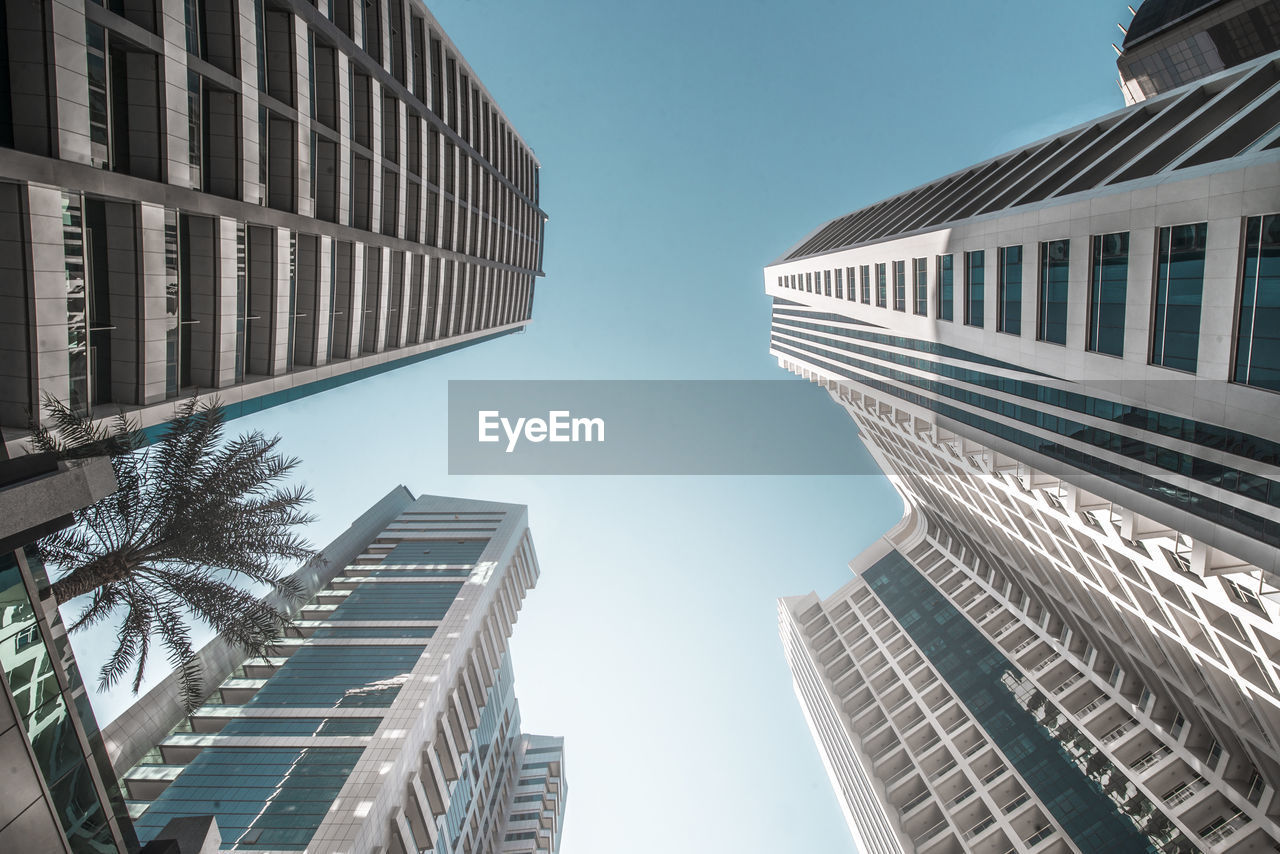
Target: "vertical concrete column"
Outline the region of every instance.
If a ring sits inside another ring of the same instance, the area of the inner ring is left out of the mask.
[[[141,255],[138,265],[137,289],[140,314],[137,320],[136,334],[141,356],[138,377],[139,391],[135,403],[150,404],[163,401],[166,397],[167,349],[167,281],[165,257],[165,207],[149,203],[139,203],[137,210],[138,234],[141,238]],[[135,235],[125,232],[125,226],[119,224],[111,209],[114,205],[108,205],[109,265],[114,297],[118,279],[128,275],[124,270],[117,272],[113,259],[132,253]],[[121,291],[127,291],[127,283],[121,282]],[[113,298],[113,323],[117,303]],[[118,395],[117,400],[123,402],[129,399]]]
[[[1155,269],[1157,250],[1157,230],[1150,226],[1153,222],[1154,209],[1149,209],[1148,227],[1133,227],[1129,233],[1129,253],[1126,286],[1126,299],[1124,345],[1124,362],[1146,366],[1149,361],[1153,288],[1153,273]]]
[[[67,291],[67,274],[63,232],[62,193],[58,188],[29,183],[19,190],[25,193],[25,205],[29,238],[30,293],[34,319],[31,360],[36,405],[45,393],[64,402],[70,398]]]
[[[1233,359],[1233,330],[1235,326],[1237,293],[1243,222],[1239,216],[1209,219],[1207,226],[1203,297],[1201,309],[1201,329],[1197,361],[1197,375],[1200,379],[1227,382],[1230,378]]]
[[[410,318],[410,304],[411,294],[409,266],[413,257],[397,250],[387,250],[392,256],[389,277],[389,287],[394,289],[399,295],[398,305],[399,309],[397,316],[388,320],[395,324],[396,333],[395,338],[399,346],[403,347],[407,344]],[[399,264],[394,263],[394,257],[397,253],[401,259]]]
[[[337,163],[337,223],[344,225],[351,226],[351,198],[353,193],[351,160],[352,156],[350,143],[352,130],[351,99],[351,67],[349,59],[345,52],[336,50],[339,136]],[[359,16],[359,3],[354,3],[353,15]]]
[[[167,156],[166,173],[169,184],[200,189],[190,171],[189,110],[185,11],[184,0],[161,0],[161,24],[164,47],[161,59],[163,71],[163,118],[162,131],[165,135]]]
[[[386,348],[390,301],[390,290],[395,284],[390,281],[391,271],[390,249],[381,246],[369,245],[365,251],[378,253],[380,257],[378,267],[379,285],[377,289],[378,301],[377,305],[367,307],[376,309],[374,331],[375,329],[374,352],[383,352]]]
[[[253,0],[238,0],[239,20],[239,51],[241,103],[242,200],[252,204],[265,204],[264,189],[260,180],[260,162],[265,153],[260,150],[257,44],[258,33]]]
[[[1089,235],[1080,236],[1072,234],[1070,244],[1070,254],[1068,266],[1068,290],[1067,313],[1066,346],[1072,355],[1073,364],[1079,364],[1077,355],[1084,351],[1087,343],[1087,331],[1092,241]]]
[[[47,6],[51,14],[53,53],[50,66],[41,70],[40,75],[52,74],[55,103],[53,122],[57,136],[57,156],[63,160],[87,164],[91,162],[89,126],[86,30],[83,4],[74,0],[55,0]],[[10,17],[10,46],[14,40],[14,22]],[[17,81],[25,77],[12,68],[12,80]],[[15,98],[14,107],[15,120],[19,114],[19,105]]]
[[[386,162],[383,156],[383,95],[382,84],[376,79],[371,79],[369,104],[370,120],[370,147],[373,153],[369,191],[370,203],[369,230],[379,234],[382,230],[382,198],[383,172]]]
[[[430,261],[426,256],[414,253],[410,255],[408,262],[410,269],[410,284],[411,292],[416,289],[419,295],[420,303],[415,334],[415,341],[420,344],[427,340],[426,334],[431,320],[429,314],[431,303],[427,273]]]
[[[315,217],[314,191],[311,180],[312,158],[311,141],[311,76],[313,72],[310,61],[309,38],[309,27],[302,17],[294,15],[295,67],[296,80],[295,85],[297,112],[299,118],[296,138],[297,152],[296,211],[300,216]]]
[[[217,350],[214,387],[218,389],[235,385],[235,366],[237,358],[237,326],[241,312],[238,297],[237,220],[227,217],[220,217],[215,225],[218,257],[216,292],[215,300],[219,317],[217,336],[214,345]]]
[[[275,252],[274,285],[271,299],[272,307],[272,325],[270,367],[269,373],[274,377],[287,373],[290,341],[289,330],[295,319],[292,315],[296,312],[290,308],[291,289],[296,287],[294,263],[290,250],[291,230],[284,228],[274,229]]]
[[[351,316],[348,331],[347,352],[351,359],[360,356],[360,339],[364,315],[364,285],[366,261],[366,251],[370,251],[365,244],[357,241],[353,244],[351,280]]]
[[[317,288],[315,333],[316,339],[315,362],[317,366],[328,364],[329,339],[331,322],[332,304],[333,266],[332,262],[333,240],[328,236],[321,236],[319,240],[318,265],[316,284]]]
[[[396,107],[398,111],[396,125],[397,137],[397,150],[399,157],[399,170],[396,177],[397,183],[397,224],[396,235],[417,242],[417,235],[408,233],[407,203],[408,199],[408,132],[407,124],[410,114],[405,103],[397,98]],[[417,230],[421,228],[419,216]]]

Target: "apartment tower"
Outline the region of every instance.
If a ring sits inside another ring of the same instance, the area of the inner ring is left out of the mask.
[[[535,278],[541,274],[544,215],[539,206],[538,162],[428,9],[409,0],[129,0],[49,4],[8,2],[4,10],[0,86],[0,426],[25,429],[47,394],[96,417],[131,411],[145,427],[171,418],[173,400],[197,392],[215,392],[233,417],[523,329],[530,319]]]
[[[1273,119],[1280,96],[1280,55],[1269,53],[1146,97],[1136,104],[823,224],[765,270],[766,289],[774,298],[771,352],[783,367],[824,386],[856,423],[861,439],[904,498],[905,518],[882,541],[852,563],[855,578],[833,595],[792,597],[780,602],[780,625],[798,695],[852,830],[864,851],[1261,851],[1280,842],[1280,669],[1280,338],[1280,130]]]
[[[403,854],[473,852],[556,852],[565,797],[562,741],[522,734],[507,643],[522,601],[539,574],[523,506],[432,496],[414,498],[401,486],[372,508],[298,575],[315,595],[299,612],[300,637],[284,641],[272,658],[244,661],[220,641],[201,653],[214,690],[201,707],[187,715],[179,703],[174,678],[162,683],[103,732],[124,786],[139,838],[144,842],[172,837],[190,819],[213,816],[223,851]]]

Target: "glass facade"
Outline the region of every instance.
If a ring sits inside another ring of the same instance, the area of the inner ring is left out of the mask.
[[[1040,243],[1040,271],[1037,319],[1037,340],[1066,345],[1066,336],[1068,293],[1069,240],[1064,239]]]
[[[936,314],[938,319],[949,321],[953,321],[954,303],[954,255],[948,254],[937,257],[937,307]]]
[[[1109,854],[1114,851],[1155,853],[1159,848],[1080,766],[1062,743],[1052,737],[1020,702],[1008,683],[1008,677],[1021,678],[1019,670],[900,553],[895,550],[864,572],[863,578],[937,671],[1076,846],[1084,854]]]
[[[354,620],[366,621],[385,620],[441,620],[462,588],[463,582],[445,582],[435,583],[379,581],[362,584],[353,590],[334,611],[330,617],[333,621]]]
[[[1280,392],[1280,213],[1248,218],[1245,233],[1245,246],[1239,303],[1233,377],[1236,382]]]
[[[998,248],[998,268],[997,331],[1020,336],[1021,328],[1022,294],[1022,258],[1023,254],[1021,245]]]
[[[45,637],[19,561],[24,560],[38,583],[44,578],[43,568],[27,550],[0,552],[0,667],[11,694],[19,725],[28,740],[40,774],[49,789],[53,810],[74,854],[105,854],[119,849],[94,778],[89,747],[81,741],[73,719],[78,714],[89,737],[102,745],[91,711],[70,693],[82,685],[73,660],[59,655]],[[119,797],[113,777],[108,797]],[[9,773],[21,772],[22,765],[3,769]],[[66,686],[59,680],[59,668],[65,673]],[[118,804],[117,814],[124,813],[123,801]],[[102,766],[109,768],[104,752]]]
[[[420,646],[305,645],[296,651],[245,705],[246,710],[255,707],[290,707],[314,709],[360,707],[388,708],[426,647]]]
[[[173,817],[214,814],[226,846],[229,842],[238,850],[270,849],[304,851],[363,752],[363,748],[247,748],[211,747],[200,752],[136,822],[142,838],[154,837]]]
[[[985,252],[981,250],[965,252],[965,264],[964,299],[965,303],[964,324],[976,327],[983,327],[985,307],[984,296],[985,270]]]
[[[1195,373],[1197,366],[1207,233],[1207,222],[1161,228],[1159,232],[1157,273],[1155,287],[1150,364]]]
[[[1119,357],[1123,357],[1127,292],[1129,237],[1127,231],[1110,234],[1093,236],[1091,240],[1091,261],[1089,285],[1087,348],[1091,351]]]
[[[913,314],[920,316],[927,316],[928,312],[927,307],[928,297],[927,258],[916,258],[912,260],[913,269],[912,274],[914,287]]]
[[[894,310],[904,312],[906,311],[907,292],[906,271],[906,262],[903,260],[893,261],[894,277],[894,289],[893,306]]]

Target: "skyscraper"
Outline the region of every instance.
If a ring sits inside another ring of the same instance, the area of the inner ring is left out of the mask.
[[[523,506],[433,496],[413,497],[402,486],[376,504],[299,576],[316,595],[299,612],[303,637],[281,643],[277,658],[235,661],[228,645],[216,644],[203,659],[218,687],[201,707],[187,716],[178,705],[174,679],[161,684],[104,732],[143,842],[165,838],[171,820],[211,815],[216,818],[224,850],[338,852],[512,852],[557,851],[565,794],[562,741],[522,734],[507,644],[521,601],[539,574]]]
[[[1269,850],[1280,838],[1275,790],[1280,777],[1280,526],[1280,346],[1280,146],[1274,124],[1277,55],[1268,53],[822,225],[764,272],[774,306],[771,351],[783,367],[823,385],[854,420],[863,442],[902,495],[907,513],[883,541],[852,562],[855,579],[830,597],[791,597],[780,602],[780,625],[798,695],[854,835],[867,851]]]
[[[97,417],[130,410],[147,427],[171,418],[172,400],[196,390],[217,393],[233,417],[521,329],[530,321],[535,276],[541,275],[544,216],[539,207],[538,162],[428,10],[419,3],[276,0],[109,3],[87,0],[50,8],[37,4],[7,4],[0,73],[0,425],[22,429],[48,394]]]

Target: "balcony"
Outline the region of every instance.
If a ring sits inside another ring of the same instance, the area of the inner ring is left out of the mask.
[[[1171,754],[1173,750],[1165,745],[1161,746],[1149,752],[1138,759],[1132,765],[1133,770],[1139,772],[1143,772],[1149,769]]]
[[[929,802],[932,798],[930,791],[926,789],[912,798],[900,808],[900,813],[904,818],[915,809],[925,803]]]
[[[1031,669],[1031,674],[1040,673],[1061,660],[1061,655],[1057,653],[1053,653],[1035,665]]]
[[[1033,848],[1053,835],[1055,829],[1050,825],[1045,825],[1030,836],[1023,840],[1024,844],[1028,849]]]
[[[1164,799],[1164,803],[1169,807],[1176,808],[1192,798],[1199,792],[1206,788],[1208,784],[1202,777],[1198,777],[1181,785],[1167,794]]]
[[[969,842],[996,824],[996,818],[989,816],[974,825],[962,834],[964,840]]]
[[[948,808],[958,806],[970,798],[975,794],[975,790],[971,787],[968,787],[947,802]]]
[[[1082,719],[1086,717],[1094,711],[1100,708],[1110,700],[1105,694],[1090,702],[1075,713],[1075,715],[1078,719]]]
[[[1005,814],[1009,814],[1013,812],[1021,806],[1029,801],[1030,797],[1028,793],[1023,792],[1006,803],[1001,807],[1001,811]]]
[[[1105,734],[1102,738],[1103,743],[1111,743],[1117,740],[1138,726],[1137,721],[1131,718],[1117,726]]]
[[[1221,843],[1251,822],[1250,818],[1242,813],[1238,812],[1230,818],[1213,823],[1199,834],[1208,846],[1215,846]]]
[[[1008,770],[1006,766],[1001,766],[994,769],[982,778],[982,784],[985,786],[989,786],[1002,776]]]
[[[926,842],[939,835],[948,828],[947,820],[943,819],[938,822],[924,831],[914,840],[918,848]]]
[[[1053,695],[1061,695],[1077,684],[1085,678],[1083,673],[1077,672],[1053,689]]]

